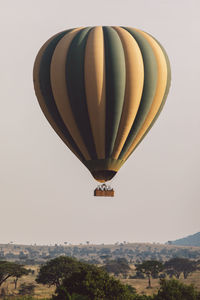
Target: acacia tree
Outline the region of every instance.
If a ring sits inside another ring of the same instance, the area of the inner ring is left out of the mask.
[[[159,273],[163,270],[163,264],[161,262],[154,260],[150,260],[146,261],[142,262],[144,263],[138,264],[136,266],[136,271],[140,272],[146,275],[148,279],[148,288],[151,288],[151,277],[155,278],[156,277],[157,277]]]
[[[5,261],[0,261],[0,287],[8,278],[13,277],[15,278],[15,287],[17,286],[17,282],[20,277],[24,275],[27,275],[30,271],[26,269],[21,265],[17,263]]]
[[[190,260],[186,258],[180,258],[176,257],[178,258],[173,258],[166,262],[165,261],[164,268],[165,272],[171,277],[175,276],[178,280],[183,272],[184,279],[186,279],[190,273],[191,273],[197,270],[198,268],[197,262]]]
[[[74,258],[69,257],[65,256],[61,256],[56,258],[49,261],[40,267],[39,273],[38,274],[36,278],[36,282],[39,283],[43,284],[47,284],[50,286],[55,285],[57,289],[62,283],[63,279],[63,278],[67,278],[69,276],[74,272],[79,270],[79,265],[78,261]]]
[[[31,271],[30,269],[26,269],[22,267],[22,268],[17,269],[14,275],[13,274],[14,280],[15,289],[17,289],[17,285],[19,278],[20,278],[25,275],[28,275]]]

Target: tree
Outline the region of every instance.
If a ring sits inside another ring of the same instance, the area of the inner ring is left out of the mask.
[[[197,270],[198,268],[198,267],[197,263],[186,258],[180,258],[176,257],[178,258],[173,258],[168,261],[164,264],[164,269],[167,274],[171,277],[175,276],[178,280],[179,279],[181,274],[182,272],[185,279],[186,279],[190,273],[191,273]]]
[[[49,261],[40,267],[40,269],[36,279],[37,284],[38,283],[47,284],[50,286],[54,285],[58,288],[62,283],[63,279],[68,277],[69,276],[74,272],[79,270],[79,265],[78,261],[74,258],[69,257],[65,256],[61,256],[56,258]]]
[[[160,282],[160,287],[157,294],[153,298],[153,300],[200,300],[200,293],[191,285],[186,285],[182,283],[181,283],[177,280],[173,279],[169,280],[161,279]]]
[[[124,274],[122,275],[127,275],[127,274],[130,270],[130,268],[126,259],[122,258],[119,258],[115,260],[108,260],[104,266],[103,265],[103,269],[107,271],[109,273],[114,273],[115,275]]]
[[[148,280],[148,288],[151,288],[151,277],[156,278],[157,278],[159,273],[163,270],[163,264],[161,262],[153,260],[150,260],[146,261],[142,262],[144,263],[138,264],[136,266],[136,270],[137,272],[141,272],[147,276]]]
[[[17,289],[17,283],[19,279],[20,278],[25,275],[28,275],[31,271],[30,269],[26,269],[22,267],[22,268],[17,269],[14,275],[13,274],[14,280],[15,289]]]
[[[5,261],[0,261],[0,287],[4,281],[5,282],[8,278],[13,277],[14,277],[16,282],[15,285],[15,286],[17,285],[17,281],[21,276],[26,275],[29,273],[29,270],[26,269],[21,265],[17,263]]]
[[[100,268],[96,266],[87,264],[88,263],[79,262],[79,270],[75,271],[69,276],[63,279],[62,285],[59,286],[56,290],[56,295],[52,298],[55,300],[63,300],[64,295],[68,295],[67,294],[72,295],[75,293],[84,297],[88,297],[88,299],[98,300],[101,299],[123,299],[125,300],[134,299],[135,291],[133,288],[123,284],[118,280],[113,277],[109,276],[109,274]]]

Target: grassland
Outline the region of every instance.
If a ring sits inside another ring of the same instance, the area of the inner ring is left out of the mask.
[[[151,280],[152,284],[152,289],[148,289],[147,286],[148,284],[147,279],[121,279],[122,282],[128,284],[132,286],[137,289],[138,294],[142,294],[151,295],[157,292],[159,287],[159,279],[153,279]],[[186,279],[185,280],[182,276],[179,280],[185,284],[193,284],[200,292],[200,271],[197,271],[193,273]]]
[[[46,285],[37,284],[35,281],[39,268],[38,264],[33,266],[28,266],[29,269],[30,267],[33,271],[34,269],[34,274],[30,274],[19,279],[18,286],[18,287],[15,291],[14,287],[14,283],[12,279],[10,279],[0,287],[5,289],[7,295],[13,296],[17,297],[18,293],[18,289],[20,285],[24,283],[27,284],[31,283],[35,285],[34,295],[34,299],[49,299],[53,293],[54,293],[55,289],[54,287],[49,287]],[[156,293],[159,287],[159,279],[152,279],[152,289],[147,289],[147,283],[148,285],[147,279],[125,279],[118,277],[122,282],[130,285],[136,288],[137,292],[140,294],[153,295],[151,294]],[[183,277],[180,278],[180,281],[186,284],[193,284],[200,292],[200,271],[197,271],[189,275],[187,279],[183,279]],[[134,274],[134,267],[132,267],[132,274]],[[4,299],[1,296],[0,299]]]
[[[29,266],[26,268],[33,270],[34,270],[34,274],[29,273],[29,275],[23,277],[18,280],[17,288],[15,291],[14,287],[14,283],[12,278],[9,279],[0,287],[5,289],[6,295],[13,296],[17,296],[19,292],[19,288],[21,284],[33,284],[35,285],[34,294],[34,298],[39,299],[41,299],[50,298],[53,293],[54,293],[55,289],[54,287],[50,287],[46,285],[38,284],[35,281],[39,268],[38,264],[33,266]],[[3,299],[1,296],[0,299]]]

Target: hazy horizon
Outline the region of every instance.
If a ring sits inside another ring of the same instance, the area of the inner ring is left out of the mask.
[[[80,246],[78,245],[87,246],[93,245],[95,246],[104,245],[108,246],[111,245],[130,244],[151,244],[164,245],[168,243],[170,241],[170,242],[173,240],[168,240],[168,241],[163,242],[159,242],[153,241],[155,242],[143,241],[138,242],[136,241],[118,241],[111,243],[96,242],[94,243],[90,241],[84,241],[72,244],[70,241],[65,241],[55,242],[51,241],[51,242],[45,244],[39,243],[39,244],[35,242],[34,244],[33,242],[28,244],[23,243],[19,243],[11,241],[7,243],[1,243],[0,241],[0,245],[3,244],[22,245],[26,245],[49,246],[53,246],[57,245],[68,246]],[[187,238],[191,235],[186,235],[188,236],[184,236],[177,239]],[[200,232],[198,232],[193,234],[192,235],[194,235],[200,233]],[[173,245],[176,246],[178,245]],[[192,246],[187,246],[190,247]]]
[[[200,50],[200,2],[196,0],[176,0],[172,2],[167,0],[137,1],[103,0],[99,2],[88,0],[83,2],[75,1],[20,0],[16,2],[1,1],[0,5],[2,46],[0,78],[1,78],[0,147],[1,163],[0,173],[1,191],[0,243],[12,242],[31,244],[62,243],[66,241],[79,244],[86,241],[102,243],[129,242],[155,242],[163,243],[193,234],[200,231],[200,220],[199,215],[200,141],[199,136],[200,120],[199,113],[200,109],[199,92],[200,64],[199,56]],[[76,158],[64,144],[49,125],[38,104],[33,87],[32,73],[34,61],[38,51],[45,41],[58,32],[70,28],[90,25],[121,25],[139,28],[153,35],[164,46],[171,62],[172,76],[172,85],[163,111],[152,129],[113,180],[111,184],[117,195],[113,198],[93,198],[93,192],[97,184],[88,171]]]
[[[169,241],[171,242],[172,240],[169,240],[164,242],[160,242],[154,241],[155,242],[143,241],[138,242],[136,241],[118,241],[111,243],[96,242],[86,241],[79,242],[75,243],[71,243],[70,241],[64,241],[56,242],[52,241],[48,243],[39,243],[35,242],[29,243],[20,243],[11,241],[7,243],[1,243],[1,241],[0,240],[0,245],[8,245],[6,244],[15,245],[22,245],[41,246],[53,246],[57,245],[62,246],[92,246],[90,245],[99,246],[103,245],[107,246],[114,245],[126,244],[124,245],[133,244],[141,244],[164,245],[168,243]],[[180,239],[187,237],[189,236],[183,236],[185,237],[180,237]],[[190,247],[194,247],[192,246],[187,246]],[[178,245],[173,245],[176,246]],[[183,247],[185,247],[184,245]]]

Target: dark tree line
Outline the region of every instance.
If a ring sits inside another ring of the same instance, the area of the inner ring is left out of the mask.
[[[167,274],[171,277],[175,276],[178,280],[180,277],[182,273],[185,280],[189,275],[190,274],[198,269],[198,262],[192,261],[188,259],[182,258],[172,258],[164,264],[164,268]]]

